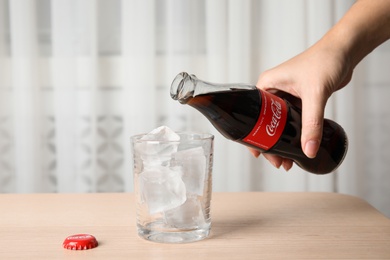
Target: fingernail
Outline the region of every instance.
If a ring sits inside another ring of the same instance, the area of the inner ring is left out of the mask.
[[[282,165],[286,172],[287,172],[291,169],[292,165],[293,164],[286,163],[284,161]]]
[[[319,142],[315,140],[308,140],[310,141],[306,142],[304,152],[305,153],[307,157],[311,158],[315,158],[316,155],[319,147]]]
[[[258,158],[260,155],[260,153],[256,151],[252,150],[250,150],[250,154],[251,153],[253,157]]]
[[[281,165],[281,163],[278,163],[274,161],[271,162],[275,168],[279,169]]]

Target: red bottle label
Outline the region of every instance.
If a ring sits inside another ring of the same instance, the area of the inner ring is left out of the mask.
[[[284,129],[287,119],[287,106],[284,100],[276,96],[265,91],[260,91],[261,97],[262,102],[261,109],[257,122],[251,132],[242,140],[247,143],[258,147],[266,151],[273,147],[279,139]]]

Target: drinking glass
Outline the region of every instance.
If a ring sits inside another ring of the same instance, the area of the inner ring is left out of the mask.
[[[134,188],[136,200],[136,222],[139,236],[150,241],[166,243],[184,243],[197,241],[208,237],[211,225],[210,208],[212,185],[213,145],[214,136],[210,134],[179,132],[180,141],[142,139],[143,134],[131,137],[131,143],[133,154],[133,166]]]

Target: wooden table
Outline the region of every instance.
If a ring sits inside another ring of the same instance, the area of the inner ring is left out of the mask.
[[[145,241],[137,236],[135,222],[134,195],[129,193],[110,194],[0,194],[0,259],[164,259],[275,259],[390,259],[390,220],[381,214],[363,200],[350,196],[331,193],[262,193],[214,193],[212,201],[212,232],[208,239],[198,242],[186,244],[161,244]],[[74,251],[62,248],[62,242],[67,236],[78,233],[89,233],[95,236],[100,243],[98,247],[90,250]]]

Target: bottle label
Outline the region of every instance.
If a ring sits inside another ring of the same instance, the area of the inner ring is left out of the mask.
[[[287,118],[287,106],[284,100],[268,92],[259,90],[261,97],[262,102],[261,109],[258,120],[251,132],[244,138],[242,140],[247,143],[258,147],[266,151],[273,147],[279,139],[283,131],[286,124]]]

